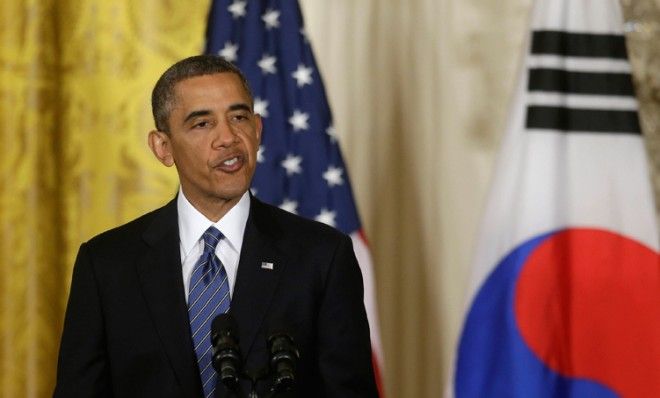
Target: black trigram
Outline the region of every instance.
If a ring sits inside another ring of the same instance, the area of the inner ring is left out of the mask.
[[[529,60],[528,99],[527,106],[526,127],[532,130],[550,130],[564,132],[641,134],[634,91],[627,55],[624,35],[604,34],[572,33],[556,31],[535,31],[532,36],[531,53]]]

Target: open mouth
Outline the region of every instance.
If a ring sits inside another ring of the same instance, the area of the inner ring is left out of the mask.
[[[222,165],[227,166],[232,166],[238,162],[238,157],[235,157],[224,161],[222,164]]]
[[[244,158],[240,155],[235,155],[237,156],[230,157],[216,163],[212,168],[231,173],[239,170],[242,166],[244,162]]]

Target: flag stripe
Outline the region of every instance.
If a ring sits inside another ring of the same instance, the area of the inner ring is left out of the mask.
[[[627,59],[625,39],[622,35],[606,34],[572,33],[561,31],[533,31],[531,54],[559,54],[567,56],[592,57],[603,57],[623,59]]]
[[[599,110],[589,109],[575,109],[563,107],[545,106],[529,106],[527,109],[527,115],[526,128],[532,128],[558,130],[569,132],[619,133],[637,134],[641,134],[637,113],[633,111]]]
[[[638,104],[636,98],[625,96],[612,96],[590,95],[571,94],[548,92],[533,92],[528,95],[528,105],[553,106],[584,109],[619,110],[636,111]]]
[[[531,91],[541,91],[560,92],[580,94],[605,95],[623,95],[634,96],[634,91],[630,74],[624,73],[604,73],[582,72],[575,72],[557,69],[533,68],[529,72],[529,78],[528,89]]]
[[[534,68],[559,69],[580,72],[594,72],[627,73],[631,73],[631,68],[629,62],[624,59],[598,58],[574,57],[564,56],[556,54],[543,54],[530,57],[526,67]]]

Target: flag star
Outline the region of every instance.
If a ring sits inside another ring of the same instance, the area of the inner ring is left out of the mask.
[[[258,190],[256,187],[251,187],[250,190],[253,196],[257,196]]]
[[[261,69],[263,74],[265,74],[272,73],[272,74],[276,73],[276,66],[275,68],[276,58],[273,56],[269,56],[271,55],[264,54],[262,58],[258,61],[258,65]]]
[[[297,213],[298,202],[285,198],[281,205],[280,203],[279,209],[280,208],[294,214],[298,214]]]
[[[258,114],[262,117],[268,117],[268,110],[269,102],[266,100],[261,99],[260,97],[256,97],[254,103],[254,112]]]
[[[315,217],[315,220],[326,224],[334,227],[336,223],[335,221],[336,213],[335,211],[331,211],[325,208],[323,208],[319,214]]]
[[[330,125],[326,130],[326,134],[330,137],[330,141],[333,143],[337,142],[337,135],[335,127],[332,125]]]
[[[257,156],[257,162],[259,163],[263,163],[265,160],[264,156],[265,148],[263,145],[260,145],[258,149]]]
[[[264,22],[267,30],[269,30],[273,28],[278,28],[279,26],[279,20],[280,12],[276,10],[272,9],[268,9],[265,14],[263,14],[261,18]]]
[[[327,182],[329,187],[332,187],[336,185],[342,185],[344,181],[342,175],[343,171],[342,168],[331,166],[323,173],[323,177]]]
[[[247,1],[245,0],[235,0],[230,6],[229,4],[228,11],[233,15],[231,16],[235,19],[242,17],[246,15],[246,9]]]
[[[296,132],[300,130],[307,130],[309,127],[308,121],[309,117],[309,114],[295,109],[293,114],[288,120]]]
[[[297,85],[299,88],[304,86],[306,83],[311,85],[312,81],[312,67],[306,67],[302,64],[299,64],[297,70],[291,74],[293,78],[297,81]]]
[[[218,54],[225,59],[231,62],[236,62],[237,58],[238,45],[233,43],[229,41],[227,41],[224,46],[224,48],[219,51]]]
[[[289,153],[286,158],[281,162],[282,167],[286,169],[287,175],[290,176],[294,174],[299,174],[303,171],[301,167],[302,157],[300,156],[296,156]]]

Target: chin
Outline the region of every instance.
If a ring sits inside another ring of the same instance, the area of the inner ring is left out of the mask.
[[[243,194],[247,191],[249,187],[245,186],[246,187],[242,187],[228,188],[226,187],[220,190],[216,191],[214,196],[220,199],[227,201],[235,200],[238,201]]]

